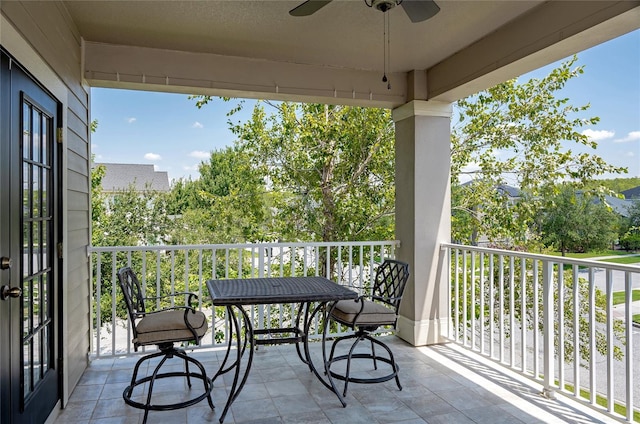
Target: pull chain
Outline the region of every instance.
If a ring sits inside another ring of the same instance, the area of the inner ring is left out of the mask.
[[[382,82],[387,82],[387,89],[390,90],[391,86],[390,82],[386,74],[389,67],[390,61],[390,19],[387,12],[383,12],[383,27],[384,25],[383,34],[383,60],[384,58],[383,69],[384,67]]]

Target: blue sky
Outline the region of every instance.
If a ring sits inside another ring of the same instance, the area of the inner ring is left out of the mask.
[[[92,150],[97,162],[154,164],[157,171],[167,171],[170,179],[185,177],[197,178],[198,163],[209,158],[209,152],[232,144],[235,138],[228,128],[226,114],[234,104],[216,100],[199,110],[186,95],[122,90],[91,88],[92,119],[99,120],[98,131],[92,135]],[[640,29],[578,54],[578,65],[584,65],[586,72],[568,83],[562,93],[574,105],[591,104],[586,116],[600,116],[599,124],[585,130],[587,135],[598,141],[597,153],[612,165],[628,167],[629,173],[620,177],[640,177]],[[546,75],[557,63],[522,76],[522,80]],[[244,114],[233,116],[234,121],[248,116],[252,105],[248,101]]]

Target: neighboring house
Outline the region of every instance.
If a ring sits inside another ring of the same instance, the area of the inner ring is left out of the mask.
[[[105,194],[110,195],[128,189],[132,184],[135,191],[141,191],[148,190],[162,192],[166,192],[170,191],[170,186],[167,172],[161,171],[155,171],[154,165],[148,164],[129,164],[107,163],[96,163],[95,166],[105,166],[105,174],[101,183],[102,189]]]
[[[626,218],[629,217],[629,209],[632,203],[632,200],[627,200],[607,195],[605,195],[604,200],[612,209],[615,212],[619,215]]]
[[[621,192],[622,195],[624,195],[625,199],[629,200],[632,199],[640,199],[640,186],[638,186]]]

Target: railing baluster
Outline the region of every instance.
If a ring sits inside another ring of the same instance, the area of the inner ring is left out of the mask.
[[[460,257],[459,259],[460,250],[456,248],[455,251],[455,276],[454,280],[455,302],[454,312],[455,326],[455,339],[458,343],[460,340],[460,309],[459,298],[460,300],[459,285],[460,282],[459,277],[459,270],[460,262],[459,264]]]
[[[484,262],[484,252],[480,252],[480,265],[479,274],[480,294],[479,292],[480,300],[480,309],[479,313],[480,327],[480,352],[485,355],[485,318],[484,320],[485,312],[485,278],[484,271],[485,273]]]
[[[560,261],[557,265],[557,274],[558,311],[557,315],[558,327],[558,341],[557,345],[558,367],[558,379],[559,381],[558,386],[561,391],[564,391],[565,386],[564,363],[565,358],[564,355],[564,341],[565,343],[564,334],[564,264]]]
[[[539,359],[540,355],[539,338],[540,331],[538,327],[539,317],[539,260],[534,260],[533,265],[533,310],[534,334],[533,332],[534,343],[533,356],[534,362],[533,366],[534,370],[534,378],[539,379],[540,372]]]
[[[100,252],[97,253],[96,270],[96,335],[95,337],[96,341],[96,351],[99,356],[101,352],[101,329],[102,325],[101,314],[101,303],[102,281],[102,256]]]
[[[553,304],[554,300],[553,283],[553,263],[546,259],[543,263],[543,324],[544,328],[543,343],[543,359],[544,385],[543,392],[546,397],[550,398],[554,398],[554,355],[555,351],[554,346],[554,311]]]
[[[521,258],[521,305],[520,304],[521,310],[520,312],[521,320],[521,370],[524,374],[527,369],[527,354],[526,356],[527,348],[527,335],[526,312],[527,312],[526,303],[527,298],[526,291],[527,262],[526,258]]]
[[[462,316],[463,326],[462,325],[463,333],[463,344],[465,347],[468,346],[468,330],[467,325],[468,307],[467,296],[468,292],[467,285],[467,250],[463,250],[463,260],[462,267],[463,275],[462,273],[463,283],[462,299],[463,305],[463,312]]]
[[[499,325],[499,361],[504,363],[504,339],[505,337],[504,320],[504,257],[502,254],[498,255],[499,261]]]
[[[614,345],[613,334],[613,275],[611,269],[607,269],[606,274],[606,333],[607,353],[606,357],[607,375],[607,406],[609,413],[613,413],[614,409],[614,392],[613,353]]]
[[[470,303],[471,309],[471,348],[476,350],[476,325],[475,312],[476,300],[475,296],[476,282],[476,277],[475,273],[476,269],[476,257],[475,252],[471,251],[471,271],[470,275],[471,281],[471,291],[470,289],[471,297]]]
[[[596,326],[596,306],[595,283],[595,271],[594,267],[589,267],[589,316],[588,320],[589,326],[589,339],[590,343],[589,348],[589,364],[590,386],[590,403],[595,406],[596,402]]]
[[[579,324],[580,322],[579,307],[581,301],[579,297],[580,293],[579,286],[579,268],[577,265],[573,265],[573,318],[574,340],[574,397],[580,397],[580,328]]]
[[[510,269],[509,272],[510,276],[509,281],[509,302],[510,326],[509,330],[510,338],[510,361],[509,363],[511,367],[515,367],[515,269],[514,256],[511,256],[509,262]]]
[[[494,265],[494,255],[495,254],[491,253],[489,259],[489,275],[490,273],[489,290],[490,308],[489,312],[490,316],[489,319],[490,329],[489,333],[490,343],[490,351],[489,355],[491,358],[495,358],[495,301],[494,303],[495,295],[495,289],[494,274],[495,270]]]
[[[625,349],[626,371],[625,375],[626,381],[626,418],[630,423],[633,419],[634,407],[633,387],[634,377],[634,354],[633,343],[634,335],[632,319],[633,318],[631,305],[633,292],[632,289],[632,280],[630,272],[625,272],[625,332],[626,344]]]

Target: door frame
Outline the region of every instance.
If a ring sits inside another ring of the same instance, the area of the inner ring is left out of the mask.
[[[4,170],[8,175],[3,176],[4,182],[12,181],[11,186],[15,185],[19,193],[23,192],[20,186],[21,176],[17,179],[11,173],[16,167],[22,175],[22,154],[13,154],[11,146],[15,132],[9,128],[14,125],[14,108],[21,107],[17,114],[22,118],[22,100],[25,96],[20,94],[20,105],[14,104],[13,89],[8,89],[6,84],[11,82],[14,67],[19,69],[22,74],[21,78],[25,78],[34,84],[35,88],[52,99],[55,104],[55,116],[51,124],[52,144],[49,149],[51,160],[51,190],[53,191],[50,206],[54,215],[51,224],[51,278],[51,317],[54,321],[50,335],[53,339],[51,351],[53,356],[51,365],[57,374],[56,401],[51,410],[41,412],[45,419],[57,410],[65,396],[64,361],[63,321],[64,317],[63,300],[63,264],[61,248],[63,239],[64,210],[63,205],[63,148],[60,128],[63,128],[63,116],[64,108],[62,102],[5,48],[0,44],[0,52],[2,56],[2,76],[0,98],[0,122],[6,122],[1,125],[0,139],[9,141],[0,145],[0,156],[9,155],[4,160],[8,163],[17,159],[20,164],[13,164]],[[17,393],[18,399],[0,400],[0,421],[11,420],[16,408],[20,409],[24,406],[20,389],[16,390],[14,386],[16,382],[22,384],[22,375],[12,375],[13,371],[5,372],[0,383],[0,392],[5,398],[8,391],[12,396]],[[13,315],[12,308],[23,308],[15,299],[12,306],[0,309],[0,330],[12,340],[20,336],[10,335],[11,331],[16,331],[15,323],[10,322]],[[5,370],[11,370],[13,366],[11,358],[15,355],[22,358],[21,348],[12,347],[6,351],[10,355],[0,355],[0,366]],[[7,216],[0,216],[0,225],[4,225],[3,232],[6,238],[10,236],[6,223],[19,217],[21,229],[16,231],[22,232],[22,213],[15,217],[12,210]],[[14,263],[11,272],[22,280],[22,271],[18,265]],[[16,240],[21,246],[23,240]],[[32,97],[26,93],[26,98]]]

